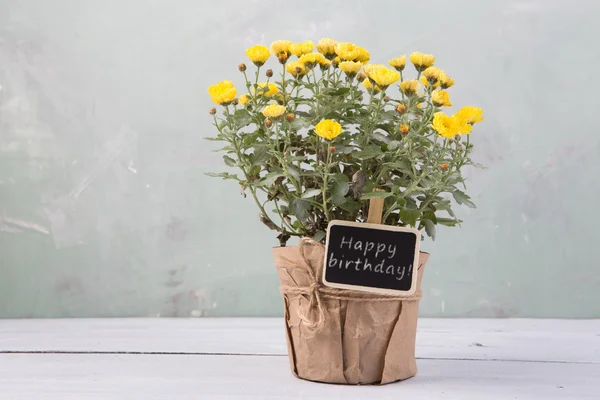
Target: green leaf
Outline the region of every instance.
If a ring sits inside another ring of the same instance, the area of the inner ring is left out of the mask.
[[[375,132],[370,135],[372,139],[374,139],[382,143],[386,143],[386,144],[390,142],[390,139],[386,136],[380,133],[376,132]],[[389,149],[389,146],[388,147]]]
[[[463,204],[471,208],[476,208],[475,204],[470,201],[470,197],[463,192],[459,190],[456,190],[452,193],[454,198],[458,204]]]
[[[294,197],[289,204],[289,208],[290,214],[295,215],[298,220],[305,223],[308,219],[308,211],[311,206],[309,202],[305,200],[299,199]]]
[[[270,158],[270,156],[268,152],[268,148],[265,146],[262,146],[255,148],[255,152],[250,155],[251,166],[260,166],[265,164]]]
[[[436,230],[434,222],[429,219],[423,219],[422,222],[425,228],[425,230],[428,236],[434,241],[435,241],[436,234]]]
[[[320,230],[316,232],[312,239],[315,241],[319,242],[323,240],[326,236],[326,232]]]
[[[383,165],[388,167],[395,171],[399,171],[409,173],[412,175],[412,170],[410,162],[406,160],[400,160],[400,161],[384,163]]]
[[[238,180],[239,182],[239,178],[234,174],[230,174],[226,172],[218,173],[211,173],[209,172],[204,174],[210,177],[217,177],[225,179]]]
[[[202,139],[209,141],[228,141],[224,138],[216,137],[205,137]]]
[[[357,212],[361,207],[361,205],[359,202],[352,200],[348,198],[343,198],[346,200],[341,204],[335,204],[337,205],[342,209],[348,212],[353,213]]]
[[[328,91],[327,94],[334,96],[344,95],[345,94],[349,93],[350,89],[350,88],[343,87],[330,91]]]
[[[286,168],[287,173],[297,181],[300,182],[301,176],[300,177],[300,172],[295,166],[291,165],[287,165]]]
[[[401,142],[394,140],[393,140],[388,143],[388,149],[390,150],[394,150],[401,146]]]
[[[331,202],[336,205],[339,206],[341,206],[345,204],[347,200],[345,197],[337,195],[332,195],[331,198]]]
[[[342,197],[346,196],[349,191],[350,187],[349,182],[339,181],[334,183],[331,187],[331,192],[332,196],[337,196]]]
[[[421,214],[422,213],[418,210],[414,210],[404,209],[400,211],[400,217],[403,223],[407,225],[414,226],[416,225],[416,221],[420,218]]]
[[[277,171],[278,172],[273,172],[269,173],[262,179],[260,183],[265,186],[270,186],[274,185],[275,181],[279,178],[284,176],[285,175],[281,172]]]
[[[321,190],[319,189],[308,189],[301,197],[304,199],[315,197],[321,194]]]
[[[235,112],[233,116],[235,120],[237,130],[248,125],[252,122],[252,116],[248,111],[244,109],[240,109]]]
[[[364,194],[361,198],[361,200],[367,200],[375,198],[382,198],[384,199],[391,196],[394,196],[394,193],[391,192],[373,191],[372,192]]]
[[[438,217],[437,219],[437,223],[441,225],[448,226],[452,227],[457,225],[462,221],[455,219]]]
[[[236,166],[237,163],[236,162],[234,159],[226,155],[224,155],[223,158],[224,161],[227,166],[232,167]]]
[[[375,158],[382,155],[383,154],[381,150],[382,149],[376,148],[378,149],[367,149],[365,150],[352,153],[354,159],[363,160]]]
[[[310,127],[312,125],[310,121],[311,120],[309,120],[305,118],[296,118],[290,125],[292,128],[298,130]]]

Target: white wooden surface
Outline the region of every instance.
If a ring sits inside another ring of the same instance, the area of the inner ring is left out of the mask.
[[[74,320],[0,320],[0,399],[216,399],[229,398],[252,399],[368,399],[474,399],[600,399],[600,321],[554,320],[490,320],[420,319],[417,349],[419,372],[417,378],[381,387],[374,386],[352,387],[307,382],[294,378],[289,371],[282,319],[78,319]]]

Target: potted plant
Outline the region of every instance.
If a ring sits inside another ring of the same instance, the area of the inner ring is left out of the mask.
[[[254,67],[251,72],[244,63],[239,65],[246,91],[240,95],[231,81],[223,81],[209,88],[210,97],[220,108],[211,108],[217,135],[208,139],[225,142],[223,162],[238,171],[208,174],[238,182],[243,196],[249,195],[256,203],[262,223],[275,232],[280,244],[273,251],[284,294],[287,339],[292,370],[299,377],[317,381],[354,384],[385,383],[408,378],[416,374],[414,348],[419,292],[410,298],[385,297],[340,290],[324,290],[318,273],[323,267],[324,245],[328,224],[334,220],[366,222],[371,198],[383,201],[381,223],[392,226],[415,227],[435,240],[436,225],[457,226],[460,222],[452,211],[453,202],[475,207],[464,190],[463,168],[474,164],[470,157],[473,147],[469,137],[474,125],[483,120],[481,109],[466,105],[452,115],[445,113],[444,108],[452,106],[448,89],[454,85],[454,79],[434,65],[435,59],[431,54],[412,53],[409,58],[416,71],[405,77],[406,55],[389,60],[389,66],[371,63],[369,51],[354,44],[322,38],[315,47],[312,41],[297,43],[281,40],[273,42],[270,47],[254,46],[245,51]],[[419,288],[428,254],[421,252],[418,273]],[[299,246],[285,246],[291,237],[301,238]],[[269,60],[279,66],[277,74],[266,65]]]

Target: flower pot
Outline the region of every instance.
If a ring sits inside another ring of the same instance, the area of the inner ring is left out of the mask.
[[[274,260],[281,283],[281,289],[284,299],[287,343],[291,370],[299,378],[314,381],[343,384],[384,384],[416,376],[415,344],[418,308],[422,276],[429,254],[421,252],[418,269],[418,286],[415,295],[408,298],[400,298],[349,290],[334,289],[323,286],[321,280],[325,249],[323,245],[305,237],[297,247],[281,247],[273,249]]]

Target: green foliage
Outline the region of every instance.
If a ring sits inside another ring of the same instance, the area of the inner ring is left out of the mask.
[[[365,221],[370,198],[385,198],[383,220],[384,224],[419,228],[434,240],[437,225],[454,226],[460,224],[453,213],[451,200],[469,207],[475,207],[468,195],[457,188],[465,183],[461,171],[466,165],[473,165],[469,156],[472,149],[468,135],[451,139],[442,138],[430,127],[434,113],[441,110],[431,103],[431,88],[420,95],[406,98],[395,85],[372,97],[355,79],[345,78],[341,71],[333,67],[319,73],[318,65],[304,77],[294,78],[283,70],[276,84],[279,93],[268,98],[258,87],[259,68],[252,83],[244,72],[250,100],[244,105],[226,105],[213,122],[218,131],[216,137],[207,139],[227,142],[223,148],[225,165],[241,171],[239,177],[226,172],[208,175],[238,181],[245,197],[248,192],[258,206],[261,221],[269,228],[275,230],[282,246],[292,236],[308,236],[320,241],[324,240],[328,222],[333,219]],[[342,125],[343,133],[331,141],[316,136],[314,126],[323,119],[333,119]],[[287,108],[283,115],[266,123],[262,111],[265,106],[275,101]],[[398,104],[406,105],[407,112],[401,114],[395,110]],[[401,133],[400,125],[409,126],[408,132]],[[400,98],[391,100],[386,95]]]

